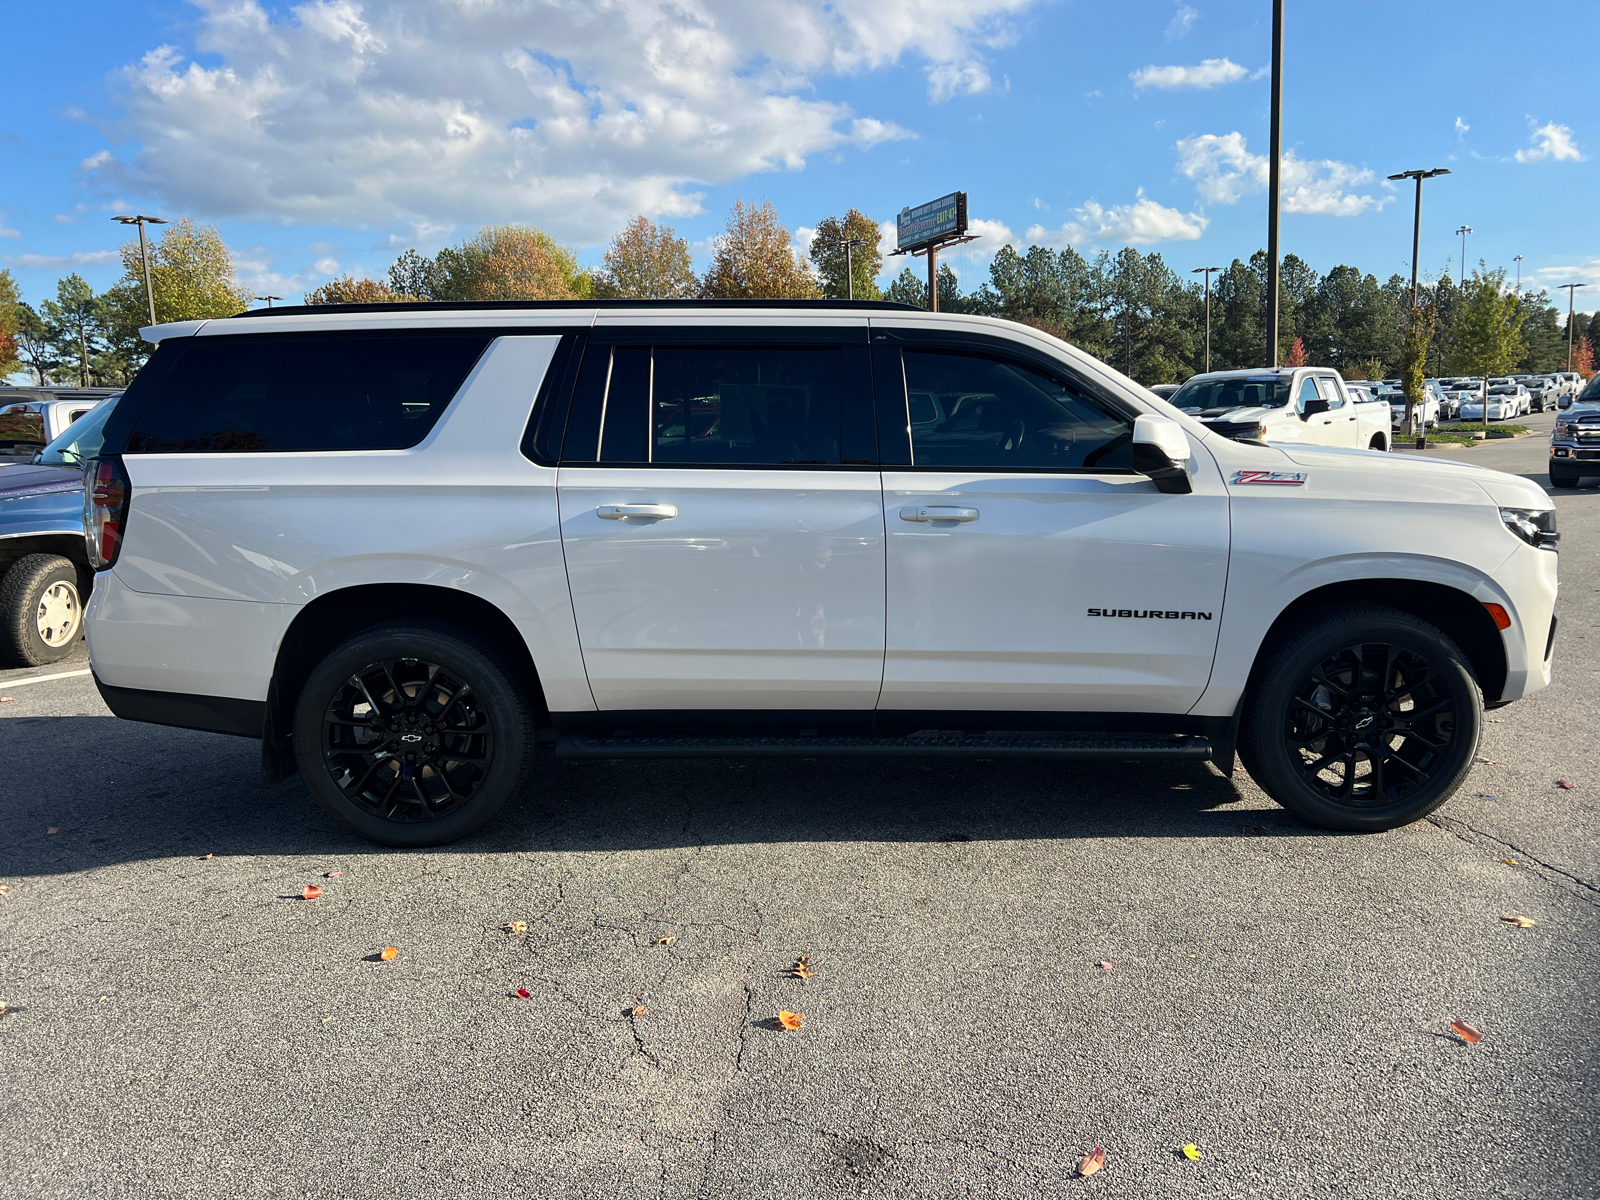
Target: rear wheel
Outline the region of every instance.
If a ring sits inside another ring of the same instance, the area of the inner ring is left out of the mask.
[[[1379,451],[1386,451],[1388,447],[1387,440],[1382,434],[1376,434],[1372,438],[1369,444],[1369,449]]]
[[[1414,822],[1443,805],[1466,779],[1481,730],[1482,698],[1463,654],[1443,632],[1409,614],[1373,605],[1357,605],[1310,615],[1302,627],[1264,655],[1247,703],[1240,754],[1252,777],[1280,804],[1312,824],[1339,830],[1382,831]]]
[[[533,763],[534,709],[525,683],[499,666],[505,655],[464,630],[446,623],[407,622],[381,625],[353,637],[332,651],[313,671],[298,700],[294,724],[295,753],[300,771],[315,802],[338,823],[376,843],[405,847],[438,846],[461,838],[487,823],[521,787]]]
[[[26,555],[15,561],[0,579],[0,657],[6,665],[19,667],[40,666],[59,661],[70,653],[83,627],[83,612],[77,567],[69,560],[57,555],[43,553]]]

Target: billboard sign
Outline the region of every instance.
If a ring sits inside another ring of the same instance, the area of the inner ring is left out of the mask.
[[[903,208],[897,218],[897,251],[901,253],[923,248],[931,243],[965,234],[968,225],[966,192],[956,192],[918,206]]]

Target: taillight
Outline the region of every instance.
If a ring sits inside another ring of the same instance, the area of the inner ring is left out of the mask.
[[[89,459],[84,468],[84,524],[88,558],[96,570],[106,569],[114,564],[121,546],[131,494],[131,485],[120,456]]]

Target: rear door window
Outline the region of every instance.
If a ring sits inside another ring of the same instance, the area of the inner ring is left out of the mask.
[[[408,330],[405,334],[265,335],[192,339],[137,418],[126,448],[131,453],[283,452],[405,449],[419,444],[434,426],[491,339],[487,333],[431,334]]]

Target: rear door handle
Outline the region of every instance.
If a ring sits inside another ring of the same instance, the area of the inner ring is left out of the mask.
[[[597,510],[599,518],[611,520],[622,520],[630,518],[663,519],[675,518],[678,514],[676,506],[664,504],[622,504],[601,506]]]
[[[900,518],[907,521],[918,522],[940,521],[969,522],[977,520],[979,516],[979,510],[972,508],[944,507],[939,506],[907,506],[900,509]]]

